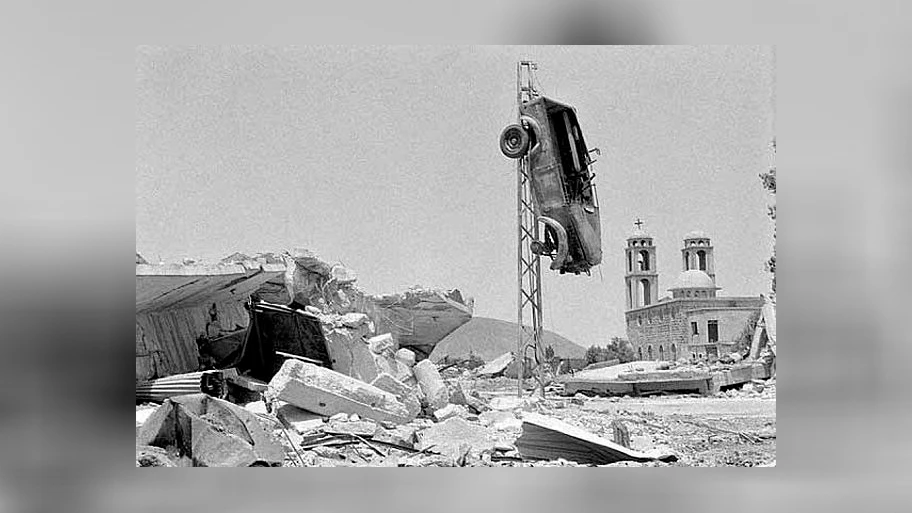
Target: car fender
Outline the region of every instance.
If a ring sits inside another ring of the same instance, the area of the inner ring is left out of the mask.
[[[552,227],[557,234],[558,240],[558,245],[557,254],[552,261],[550,268],[552,270],[560,269],[564,264],[568,256],[568,242],[566,230],[564,228],[557,220],[544,216],[539,216],[538,220],[546,225]]]

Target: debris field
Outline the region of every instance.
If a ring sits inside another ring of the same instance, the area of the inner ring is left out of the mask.
[[[403,294],[370,298],[355,287],[353,273],[338,265],[329,265],[307,251],[285,253],[286,270],[281,273],[274,259],[255,272],[256,262],[240,254],[244,275],[229,280],[236,287],[244,280],[253,283],[242,297],[231,297],[215,287],[235,270],[206,271],[217,278],[185,281],[197,271],[186,267],[164,270],[137,263],[137,355],[136,466],[409,467],[446,466],[768,466],[775,465],[775,374],[762,359],[701,366],[683,362],[610,362],[569,374],[547,373],[544,397],[534,378],[518,383],[515,370],[520,363],[509,353],[485,360],[428,358],[437,343],[471,318],[471,301],[456,293],[416,289]],[[185,319],[190,328],[168,332],[165,319]],[[219,324],[220,309],[231,312],[233,325]],[[150,354],[161,353],[165,366],[139,352],[141,345]],[[212,288],[188,292],[188,284],[205,283]],[[696,389],[679,388],[702,379]],[[246,309],[248,319],[237,317]]]

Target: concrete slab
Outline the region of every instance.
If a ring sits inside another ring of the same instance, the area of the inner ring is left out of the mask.
[[[285,264],[258,264],[250,267],[240,264],[186,265],[176,264],[137,264],[136,269],[136,312],[150,311],[189,306],[205,303],[216,303],[233,299],[242,300],[267,281],[285,273]]]
[[[284,424],[300,434],[304,434],[319,429],[323,427],[325,423],[325,418],[321,415],[302,409],[290,404],[284,404],[277,409],[276,414],[277,418]]]
[[[398,400],[404,405],[412,418],[417,417],[421,410],[421,404],[416,389],[403,383],[387,373],[383,373],[374,380],[371,384],[380,389],[395,395]]]
[[[447,405],[449,401],[449,392],[445,383],[439,373],[435,364],[429,360],[425,359],[415,365],[413,369],[415,376],[422,391],[425,397],[426,404],[433,410],[437,410]]]
[[[280,444],[255,415],[232,403],[203,394],[193,394],[167,399],[145,422],[137,435],[137,445],[150,445],[170,450],[192,459],[194,466],[280,466],[284,459],[284,450]]]
[[[392,394],[356,379],[332,370],[296,360],[286,360],[279,371],[271,381],[265,395],[267,400],[282,400],[306,410],[323,415],[330,416],[341,412],[354,413],[361,417],[379,421],[389,421],[397,423],[406,423],[413,419],[406,407]]]
[[[635,451],[555,418],[533,413],[524,413],[523,418],[523,434],[517,439],[515,444],[523,458],[551,460],[562,458],[579,463],[601,465],[627,460],[641,462],[657,460],[669,462],[677,460],[676,456],[669,454],[656,456]]]

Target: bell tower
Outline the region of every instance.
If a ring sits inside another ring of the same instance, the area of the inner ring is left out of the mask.
[[[625,288],[627,311],[656,303],[658,299],[658,275],[656,265],[656,248],[653,243],[653,238],[642,230],[642,221],[638,218],[635,223],[636,229],[627,239],[627,245],[625,249]]]
[[[703,271],[715,282],[715,273],[714,266],[713,249],[710,238],[703,231],[693,231],[686,234],[684,238],[684,246],[682,249],[682,271],[695,270]]]

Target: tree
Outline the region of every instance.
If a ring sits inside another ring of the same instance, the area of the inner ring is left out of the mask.
[[[618,359],[622,363],[630,362],[635,360],[635,355],[632,347],[627,340],[619,337],[612,337],[607,347],[608,359]]]
[[[593,345],[588,348],[586,352],[586,356],[587,364],[595,363],[609,360],[616,359],[623,363],[635,360],[634,352],[628,341],[619,337],[613,337],[605,347]]]
[[[765,263],[766,270],[772,274],[772,292],[776,293],[776,254],[775,250],[776,232],[776,209],[775,196],[777,191],[776,186],[776,167],[775,163],[776,149],[776,141],[774,137],[771,144],[773,162],[768,172],[759,175],[764,188],[773,195],[773,202],[771,206],[768,206],[768,216],[773,220],[773,250],[772,255]]]
[[[544,353],[545,357],[545,360],[550,362],[550,361],[554,360],[555,356],[554,350],[552,346],[548,345],[545,349]]]

